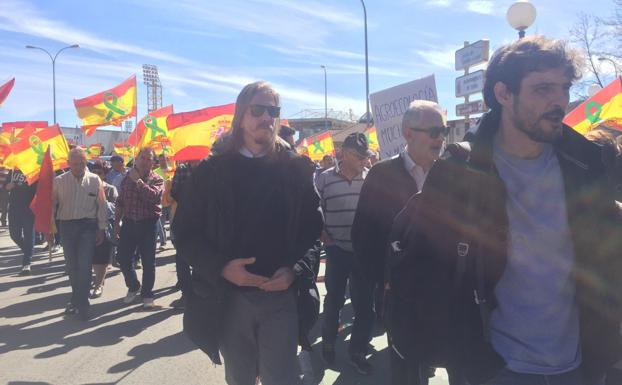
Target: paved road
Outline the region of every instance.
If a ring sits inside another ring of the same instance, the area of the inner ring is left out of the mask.
[[[155,290],[156,302],[164,307],[160,310],[149,312],[140,311],[140,305],[125,305],[121,300],[126,291],[120,271],[115,268],[109,273],[103,297],[92,301],[93,319],[86,323],[62,315],[70,293],[62,253],[55,254],[53,260],[49,261],[46,253],[38,252],[34,258],[32,275],[24,277],[18,275],[21,265],[21,255],[8,236],[8,231],[4,227],[0,231],[0,384],[70,385],[77,384],[99,385],[118,384],[186,384],[225,385],[223,367],[212,365],[204,354],[195,349],[182,333],[182,314],[167,306],[181,294],[173,290],[175,282],[174,250],[168,249],[158,254]],[[365,377],[356,374],[346,361],[346,341],[338,345],[337,370],[325,369],[319,357],[319,321],[314,331],[315,347],[311,357],[315,376],[311,384],[370,385],[382,385],[388,382],[388,361],[385,335],[377,335],[372,342],[375,350],[370,358],[375,370],[373,375]],[[447,385],[445,372],[438,372],[437,377],[431,381],[432,385]],[[351,316],[351,308],[348,304],[343,312],[346,317]],[[350,329],[346,323],[342,335],[343,339]]]

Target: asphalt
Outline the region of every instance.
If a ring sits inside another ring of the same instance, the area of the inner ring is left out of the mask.
[[[62,314],[70,293],[68,278],[64,273],[64,260],[61,249],[50,261],[41,246],[37,246],[30,276],[20,276],[21,253],[10,239],[6,228],[0,228],[0,384],[22,385],[29,384],[38,385],[181,384],[225,385],[223,367],[215,365],[184,336],[182,329],[182,314],[168,305],[181,295],[174,288],[176,281],[173,246],[158,253],[155,289],[155,301],[162,308],[154,311],[142,311],[139,302],[128,306],[122,302],[126,289],[119,270],[113,267],[109,271],[102,297],[91,301],[92,319],[86,322]],[[312,334],[315,349],[311,354],[313,373],[304,380],[307,385],[381,385],[389,383],[387,337],[378,329],[371,343],[373,347],[369,358],[374,370],[370,376],[360,376],[348,363],[346,353],[352,313],[349,300],[342,313],[343,324],[337,346],[337,360],[334,368],[326,368],[320,356],[319,320]],[[439,370],[430,385],[447,385],[446,372]],[[319,284],[322,297],[325,293],[323,284]]]

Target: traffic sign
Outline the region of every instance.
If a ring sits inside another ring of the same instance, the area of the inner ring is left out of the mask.
[[[489,57],[489,40],[480,40],[476,42],[460,49],[455,52],[455,70],[461,70],[466,68],[472,66],[483,63],[488,61]]]
[[[477,93],[482,91],[484,87],[485,74],[485,70],[481,70],[456,78],[455,83],[456,97],[462,97],[467,96],[471,94]]]
[[[487,109],[483,100],[478,100],[476,101],[470,102],[456,105],[456,116],[467,116],[482,113],[486,111]]]

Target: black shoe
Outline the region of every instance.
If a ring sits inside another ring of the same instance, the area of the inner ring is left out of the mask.
[[[322,356],[327,365],[333,365],[335,361],[335,348],[334,344],[330,343],[322,343]]]
[[[181,297],[171,302],[170,306],[178,310],[185,310],[186,306],[186,298],[183,294]]]
[[[78,313],[78,309],[73,305],[68,303],[64,311],[65,316],[66,315],[74,315]]]
[[[352,354],[350,357],[350,361],[351,365],[355,368],[358,373],[364,375],[368,375],[371,373],[372,369],[364,354]]]

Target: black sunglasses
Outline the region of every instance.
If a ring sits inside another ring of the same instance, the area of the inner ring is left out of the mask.
[[[417,132],[427,132],[432,139],[437,139],[441,134],[445,137],[447,137],[450,131],[450,128],[445,126],[441,126],[437,127],[432,127],[428,129],[424,129],[412,128],[410,129]]]
[[[280,115],[280,107],[276,106],[267,106],[263,105],[253,104],[254,105],[250,105],[250,111],[253,117],[259,117],[263,115],[266,110],[271,118],[278,118]]]

